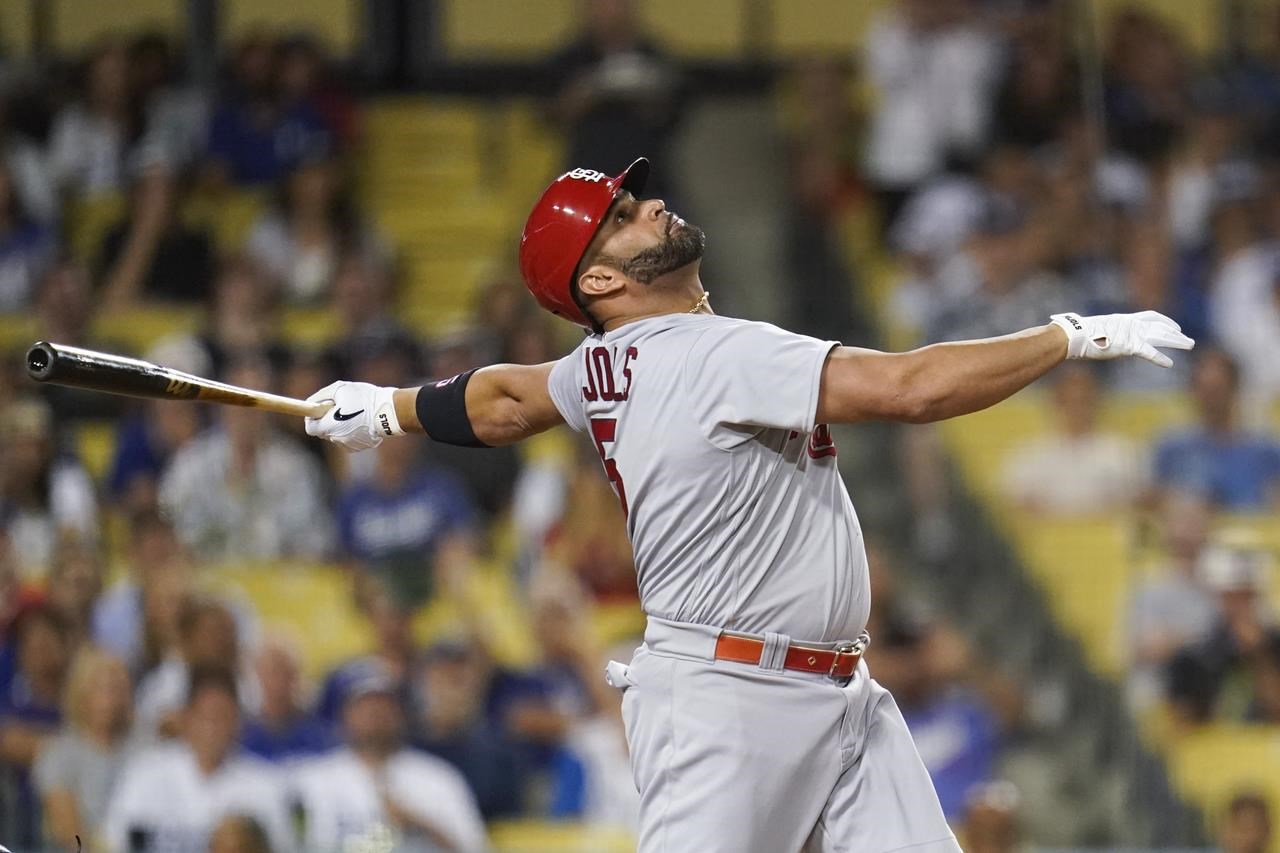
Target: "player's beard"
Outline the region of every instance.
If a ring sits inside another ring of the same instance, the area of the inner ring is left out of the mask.
[[[628,277],[647,285],[660,277],[700,259],[705,251],[705,233],[695,225],[685,223],[683,227],[675,228],[657,245],[641,251],[620,265],[621,271]]]

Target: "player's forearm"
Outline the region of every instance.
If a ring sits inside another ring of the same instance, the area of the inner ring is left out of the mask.
[[[475,371],[460,388],[453,386],[398,389],[392,397],[401,428],[406,432],[424,434],[447,443],[468,444],[470,435],[482,445],[492,447],[515,443],[545,430],[561,422],[560,414],[551,403],[546,384],[551,364],[534,366],[512,365],[495,365]],[[462,391],[456,396],[449,396],[449,390]]]
[[[1046,373],[1066,358],[1067,338],[1063,331],[1054,324],[1044,326],[1011,335],[983,340],[936,344],[906,354],[911,405],[908,419],[917,422],[934,422],[982,410],[1009,397]]]

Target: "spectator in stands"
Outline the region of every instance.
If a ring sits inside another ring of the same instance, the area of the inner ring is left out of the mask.
[[[192,441],[201,430],[203,410],[185,401],[153,400],[140,404],[118,423],[114,440],[114,454],[105,483],[106,492],[111,496],[113,508],[126,515],[154,512],[158,507],[158,491],[160,477],[178,449]],[[196,375],[210,375],[212,370],[205,351],[191,338],[182,336],[163,340],[144,354],[144,359]]]
[[[1268,613],[1260,592],[1271,559],[1260,547],[1221,546],[1206,552],[1200,567],[1206,584],[1217,593],[1219,614],[1207,640],[1183,648],[1171,659],[1168,669],[1168,697],[1177,722],[1188,725],[1216,720],[1280,723],[1280,629]]]
[[[413,638],[411,609],[396,598],[380,578],[367,575],[357,575],[355,581],[356,608],[370,621],[376,647],[369,653],[346,662],[334,669],[325,679],[317,709],[322,720],[337,725],[340,721],[343,699],[348,687],[373,673],[392,680],[402,703],[406,709],[412,706],[414,687],[423,661]]]
[[[636,4],[629,0],[587,0],[582,5],[583,31],[549,60],[548,67],[555,94],[553,113],[558,125],[568,130],[566,162],[574,166],[585,165],[614,175],[641,155],[665,161],[668,142],[680,116],[681,94],[679,75],[674,63],[641,27],[636,18]],[[655,197],[672,197],[670,186],[649,186]]]
[[[936,296],[930,319],[926,325],[926,335],[929,341],[944,341],[995,336],[1040,323],[1051,314],[1069,309],[1070,297],[1064,280],[1038,265],[1036,248],[1039,223],[1030,222],[1027,214],[1008,200],[994,197],[987,200],[979,217],[974,236],[967,241],[964,248],[941,266],[936,275]]]
[[[1054,516],[1102,515],[1130,508],[1144,490],[1146,466],[1142,463],[1138,447],[1124,437],[1098,428],[1099,392],[1096,375],[1089,367],[1072,364],[1055,373],[1051,392],[1055,421],[1052,434],[1036,438],[1013,450],[1004,465],[1003,484],[1004,494],[1024,509],[1033,513]]]
[[[155,645],[159,638],[146,636],[152,622],[147,617],[146,599],[149,594],[155,599],[184,595],[186,585],[183,580],[190,574],[187,558],[170,523],[157,512],[153,510],[138,513],[130,519],[128,530],[127,572],[95,602],[92,617],[92,639],[95,644],[124,661],[131,673],[140,675],[159,661],[158,657],[148,660],[148,644]],[[167,584],[165,576],[173,576]]]
[[[405,716],[394,680],[374,673],[351,684],[345,692],[342,713],[345,746],[325,756],[309,760],[298,768],[296,784],[304,816],[304,850],[348,849],[348,845],[390,835],[391,844],[441,848],[466,853],[487,849],[484,827],[473,796],[461,774],[443,760],[405,747]]]
[[[102,590],[104,570],[103,559],[99,549],[73,533],[65,533],[57,540],[47,581],[47,604],[64,619],[73,648],[91,638],[93,613]]]
[[[600,476],[598,451],[588,442],[576,442],[572,465],[559,489],[563,491],[557,506],[547,507],[555,513],[544,528],[539,522],[538,505],[528,506],[523,499],[517,502],[517,521],[532,531],[544,529],[545,540],[535,542],[542,550],[542,560],[572,574],[594,599],[602,601],[632,601],[637,597],[635,568],[630,544],[625,533],[625,521],[619,502],[608,481]],[[556,494],[556,484],[552,484],[541,504],[549,504]]]
[[[1164,554],[1153,572],[1134,586],[1123,614],[1123,632],[1129,669],[1128,690],[1131,707],[1140,711],[1150,707],[1161,697],[1164,673],[1170,660],[1181,648],[1207,642],[1217,618],[1217,599],[1198,571],[1208,538],[1212,515],[1210,506],[1204,498],[1187,492],[1174,492],[1164,500],[1160,532]]]
[[[183,174],[203,152],[208,133],[209,113],[208,97],[199,88],[181,85],[177,67],[179,61],[168,38],[160,32],[148,32],[137,36],[129,45],[129,66],[131,87],[134,95],[145,111],[147,118],[147,138],[144,143],[148,150],[156,152],[174,174]]]
[[[135,703],[136,731],[140,738],[173,736],[180,728],[181,710],[186,699],[186,691],[193,672],[205,667],[223,667],[236,674],[241,685],[237,691],[242,709],[257,709],[260,696],[256,681],[241,671],[241,644],[236,618],[224,603],[212,598],[191,598],[184,603],[178,619],[179,645],[139,682]]]
[[[234,50],[232,87],[211,116],[205,176],[216,184],[228,182],[243,186],[263,186],[278,182],[299,162],[331,148],[332,138],[322,116],[307,102],[286,103],[280,98],[277,47],[269,37],[259,33],[244,37]]]
[[[0,448],[0,524],[7,529],[20,574],[25,579],[42,579],[50,567],[56,542],[63,531],[71,531],[86,541],[95,541],[98,530],[98,512],[92,482],[82,466],[71,457],[57,453],[53,437],[55,427],[50,408],[37,398],[10,400],[0,411],[0,433],[6,437]]]
[[[358,213],[340,161],[330,155],[310,157],[298,163],[286,176],[277,192],[274,206],[255,223],[247,236],[245,250],[269,274],[283,284],[285,298],[293,304],[316,304],[329,296],[340,260],[352,255],[371,264],[386,264],[387,251],[381,240]]]
[[[1216,176],[1233,167],[1248,168],[1249,164],[1241,159],[1245,142],[1245,118],[1241,113],[1242,103],[1229,89],[1226,80],[1203,79],[1193,93],[1193,111],[1188,121],[1184,140],[1169,164],[1167,208],[1170,235],[1179,248],[1187,249],[1203,245],[1210,239],[1210,219],[1214,201]]]
[[[25,310],[30,307],[39,282],[55,258],[55,237],[50,229],[33,218],[24,207],[9,166],[0,163],[0,314]]]
[[[68,679],[63,715],[66,725],[41,750],[32,772],[41,797],[47,838],[60,848],[75,849],[77,838],[86,839],[92,849],[99,836],[109,799],[126,755],[131,713],[131,682],[124,662],[92,647],[85,647],[77,654]]]
[[[61,705],[72,648],[69,633],[60,616],[49,607],[34,607],[20,615],[14,627],[10,641],[17,662],[12,679],[2,686],[0,697],[0,814],[6,815],[10,824],[4,840],[20,849],[36,849],[40,830],[40,815],[37,796],[31,784],[30,770],[40,751],[55,733],[61,722]]]
[[[963,813],[968,792],[976,785],[991,780],[1002,741],[999,720],[994,709],[977,693],[970,689],[957,676],[967,666],[956,662],[972,654],[962,636],[948,630],[946,638],[933,626],[920,626],[915,636],[900,637],[899,653],[907,656],[908,664],[897,671],[896,682],[887,682],[880,676],[876,676],[894,694],[915,741],[917,749],[929,772],[948,820],[958,820]]]
[[[54,180],[64,194],[76,196],[110,193],[125,186],[131,176],[140,175],[150,167],[163,166],[140,144],[145,132],[145,112],[131,92],[128,76],[128,55],[123,43],[109,40],[99,44],[84,61],[81,83],[82,100],[67,107],[57,116],[50,134],[49,161]]]
[[[1266,199],[1267,218],[1271,220],[1266,238],[1240,253],[1223,267],[1213,282],[1210,294],[1210,310],[1212,331],[1220,345],[1236,359],[1241,368],[1243,392],[1262,401],[1280,400],[1280,256],[1275,241],[1280,235],[1280,189],[1273,189]]]
[[[279,369],[289,361],[289,349],[280,336],[280,289],[278,284],[265,275],[259,267],[246,257],[238,256],[224,260],[214,283],[209,313],[205,327],[195,340],[202,349],[214,376],[222,376],[230,363],[244,358],[246,353],[263,353],[273,369]]]
[[[347,148],[354,140],[358,132],[358,115],[356,106],[337,80],[329,73],[328,60],[321,45],[303,32],[286,37],[278,46],[277,60],[280,97],[286,106],[297,105],[316,112],[334,139]]]
[[[1036,148],[1052,144],[1056,139],[1062,115],[1077,111],[1080,91],[1074,59],[1067,51],[1061,27],[1052,21],[1041,18],[1015,32],[1009,58],[992,102],[992,138],[994,143]]]
[[[45,153],[30,132],[17,127],[14,118],[16,97],[12,91],[0,96],[0,157],[12,180],[13,192],[22,208],[33,221],[49,227],[57,226],[61,213],[59,202]]]
[[[1106,118],[1109,134],[1118,148],[1144,161],[1153,163],[1166,155],[1187,119],[1189,104],[1187,69],[1191,67],[1177,34],[1160,18],[1135,6],[1122,10],[1112,24],[1107,54],[1107,74],[1105,98]]]
[[[208,853],[272,853],[270,840],[259,822],[247,815],[231,814],[223,818],[216,826],[210,836]]]
[[[412,606],[427,600],[433,585],[447,585],[445,578],[466,571],[474,560],[475,511],[466,488],[445,470],[423,464],[419,446],[405,441],[403,448],[378,447],[372,477],[349,484],[339,496],[335,515],[343,553],[376,571],[399,570],[383,580]]]
[[[273,767],[238,750],[236,743],[241,720],[235,677],[225,668],[203,667],[192,669],[180,721],[180,739],[135,753],[125,764],[107,810],[103,831],[108,850],[117,853],[134,850],[205,850],[214,827],[227,815],[246,815],[256,819],[265,830],[275,851],[293,851],[285,784]]]
[[[562,770],[557,799],[552,808],[552,815],[571,816],[591,826],[638,831],[640,801],[632,775],[620,701],[616,694],[593,714],[575,720],[566,735],[564,757],[575,766],[568,773]],[[609,659],[621,659],[639,644],[635,642],[624,644]]]
[[[254,664],[261,701],[260,710],[245,723],[240,742],[251,753],[272,762],[284,762],[322,753],[335,744],[331,727],[305,708],[301,696],[301,653],[292,639],[277,633],[260,643],[255,653]]]
[[[35,297],[38,336],[45,340],[106,351],[123,351],[119,343],[98,338],[91,329],[95,306],[89,274],[82,264],[65,255],[58,257],[46,271]],[[39,389],[40,394],[53,410],[56,424],[66,425],[86,419],[114,417],[122,410],[121,397],[44,383]],[[24,391],[31,386],[23,376]]]
[[[1211,289],[1218,281],[1228,281],[1228,270],[1244,271],[1246,281],[1252,280],[1256,267],[1253,260],[1241,261],[1246,257],[1251,257],[1260,232],[1258,203],[1261,196],[1262,178],[1256,165],[1244,159],[1220,164],[1213,172],[1210,183],[1205,238],[1198,244],[1178,247],[1170,290],[1170,316],[1182,326],[1184,332],[1200,342],[1212,339],[1214,299]]]
[[[1246,792],[1235,795],[1228,804],[1218,832],[1219,845],[1223,853],[1266,853],[1271,847],[1273,829],[1270,806],[1266,797],[1259,793]]]
[[[172,517],[179,536],[196,556],[208,559],[315,557],[328,553],[331,540],[331,521],[325,507],[325,484],[316,461],[277,431],[267,417],[257,410],[223,407],[219,423],[176,453],[160,484],[160,504]],[[264,362],[248,360],[230,368],[225,375],[231,383],[261,390],[273,387],[271,372]]]
[[[964,818],[958,834],[963,841],[963,849],[969,853],[1016,853],[1020,848],[1020,832],[1017,815],[1019,803],[1018,790],[1009,782],[998,781],[977,786],[969,795]]]
[[[340,327],[334,342],[325,352],[335,375],[351,375],[357,363],[370,349],[387,342],[409,342],[414,338],[397,315],[395,297],[395,282],[389,265],[359,252],[348,252],[338,259],[329,298],[329,309]],[[420,358],[414,357],[415,366],[420,370]]]
[[[180,215],[180,188],[167,174],[151,173],[135,181],[130,189],[129,206],[124,217],[107,231],[98,252],[97,273],[101,280],[102,308],[123,310],[143,301],[198,303],[207,300],[216,270],[215,248],[208,231],[185,224]]]
[[[1221,350],[1205,350],[1197,359],[1193,369],[1191,390],[1197,411],[1198,423],[1196,427],[1167,434],[1158,441],[1155,453],[1154,473],[1157,487],[1190,490],[1203,495],[1220,509],[1233,512],[1259,512],[1275,506],[1280,498],[1280,443],[1266,435],[1247,431],[1239,425],[1239,370],[1235,361]]]
[[[453,472],[470,489],[483,520],[489,520],[506,511],[511,502],[514,486],[523,467],[521,455],[511,446],[479,450],[429,441],[423,449],[428,462]],[[446,379],[484,364],[487,340],[479,334],[469,330],[453,336],[435,340],[428,356],[429,365],[428,376],[432,379]]]
[[[889,228],[906,198],[923,182],[956,162],[972,158],[988,133],[990,94],[997,78],[1000,55],[996,41],[970,4],[955,2],[938,3],[925,0],[900,0],[875,18],[868,29],[864,45],[868,76],[877,94],[878,107],[872,116],[865,170],[879,197],[882,225]]]
[[[446,640],[436,644],[427,651],[417,685],[416,706],[421,709],[414,721],[412,741],[414,745],[446,760],[464,776],[477,801],[478,809],[486,820],[519,814],[525,806],[524,797],[527,778],[524,764],[506,733],[486,717],[484,708],[489,672],[483,652],[472,643]]]

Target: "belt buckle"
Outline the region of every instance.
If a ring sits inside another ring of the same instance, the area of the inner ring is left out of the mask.
[[[835,682],[846,684],[853,678],[853,672],[848,676],[836,676],[836,671],[843,656],[858,657],[862,655],[869,644],[870,636],[864,631],[856,641],[841,641],[835,644],[832,649],[834,653],[831,665],[827,674],[828,678]]]

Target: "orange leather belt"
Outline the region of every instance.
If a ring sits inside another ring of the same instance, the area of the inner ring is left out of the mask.
[[[826,675],[834,679],[851,679],[869,642],[869,636],[864,633],[857,642],[843,642],[830,649],[807,646],[799,644],[790,644],[786,652],[783,667],[786,669]],[[759,665],[766,645],[761,639],[722,632],[716,641],[715,655],[717,659]]]

